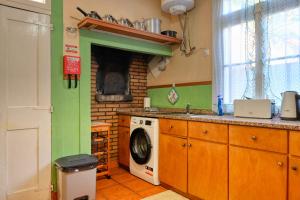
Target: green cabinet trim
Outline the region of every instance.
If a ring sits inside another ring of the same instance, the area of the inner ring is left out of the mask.
[[[85,30],[80,30],[80,39],[85,39],[83,40],[89,41],[93,44],[98,45],[129,51],[148,54],[155,55],[168,56],[172,56],[172,50],[170,46],[162,45],[157,43],[151,42],[144,40],[127,37],[121,36],[115,34],[104,32],[100,32]],[[84,51],[84,49],[80,48],[80,52]]]

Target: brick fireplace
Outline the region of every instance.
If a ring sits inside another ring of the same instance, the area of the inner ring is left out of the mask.
[[[102,121],[107,122],[112,124],[111,143],[111,161],[117,161],[118,157],[118,118],[117,111],[118,109],[133,108],[143,108],[143,100],[147,93],[147,88],[146,90],[147,82],[147,55],[137,53],[127,52],[124,51],[122,57],[118,58],[111,57],[106,60],[111,60],[115,61],[121,59],[120,63],[126,65],[128,71],[126,71],[126,66],[120,65],[121,69],[119,70],[124,72],[124,74],[120,73],[121,74],[116,75],[116,70],[112,70],[107,67],[107,69],[102,69],[99,60],[99,52],[92,52],[91,65],[91,117],[92,121]],[[99,71],[112,72],[111,76],[120,77],[117,79],[123,79],[116,81],[120,84],[126,83],[125,85],[121,85],[121,87],[115,87],[111,89],[115,92],[112,97],[112,93],[108,92],[108,97],[104,97],[104,101],[99,101],[99,76],[104,74],[99,74]],[[111,66],[113,68],[117,66],[117,62],[113,62]],[[117,56],[122,51],[118,51],[116,54],[111,56]],[[124,97],[121,97],[121,101],[117,101],[121,94]],[[127,99],[126,95],[131,95],[131,99]],[[121,91],[122,88],[125,92],[124,95]],[[97,82],[97,73],[98,75],[98,85]],[[116,99],[109,99],[114,98]]]

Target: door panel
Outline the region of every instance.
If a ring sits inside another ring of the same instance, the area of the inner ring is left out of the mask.
[[[299,200],[300,198],[300,189],[299,191],[300,185],[300,172],[299,174],[300,166],[300,159],[298,158],[292,157],[290,158],[289,173],[289,200]]]
[[[285,155],[274,153],[229,146],[229,190],[230,200],[254,200],[252,199],[269,200],[273,199],[280,200],[285,200],[287,196],[287,156]]]
[[[25,200],[38,199],[45,200],[50,198],[51,152],[51,116],[50,109],[51,105],[50,101],[51,97],[50,78],[50,30],[48,24],[51,22],[49,16],[39,14],[7,7],[0,5],[0,43],[5,45],[0,46],[0,120],[0,139],[1,143],[0,150],[0,168],[0,200]]]
[[[183,192],[187,192],[187,139],[180,138],[169,135],[164,134],[160,134],[159,149],[159,173],[160,181],[169,185]]]
[[[193,139],[189,139],[188,160],[188,193],[193,195],[201,199],[210,200],[228,200],[228,146],[224,144],[219,144],[202,141]]]
[[[129,149],[130,131],[130,129],[126,127],[119,127],[118,131],[119,139],[118,143],[119,147],[119,163],[127,167],[129,167],[130,150]]]
[[[8,168],[7,172],[8,180],[8,194],[12,193],[15,191],[27,190],[28,188],[32,188],[36,189],[38,182],[37,172],[38,170],[38,161],[37,157],[32,155],[38,155],[38,129],[25,129],[27,130],[7,131],[7,164]]]

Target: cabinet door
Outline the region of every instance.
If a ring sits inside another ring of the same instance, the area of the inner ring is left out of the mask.
[[[224,144],[219,144],[213,143],[192,139],[189,140],[188,159],[188,193],[197,197],[201,199],[210,200],[228,200],[228,146]]]
[[[255,150],[246,149],[237,147],[229,147],[229,190],[230,200],[254,200],[252,199],[267,200],[273,199],[280,200],[285,200],[287,195],[287,156],[280,154],[261,151]]]
[[[294,158],[290,158],[289,178],[289,200],[299,200],[300,198],[300,189],[299,191],[300,185],[300,159]]]
[[[119,127],[118,132],[119,137],[118,138],[118,145],[119,151],[118,149],[119,159],[119,163],[127,167],[129,167],[129,160],[130,154],[129,147],[130,133],[130,129],[126,127]]]
[[[160,181],[169,185],[183,192],[187,192],[187,141],[188,140],[164,134],[160,134],[159,157],[159,173]]]

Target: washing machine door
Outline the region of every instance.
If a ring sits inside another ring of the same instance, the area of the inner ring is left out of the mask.
[[[151,149],[152,147],[150,138],[148,134],[145,129],[141,128],[136,128],[138,129],[134,129],[130,137],[130,152],[132,157],[135,162],[142,165],[142,164],[146,164],[149,160],[151,155]]]

